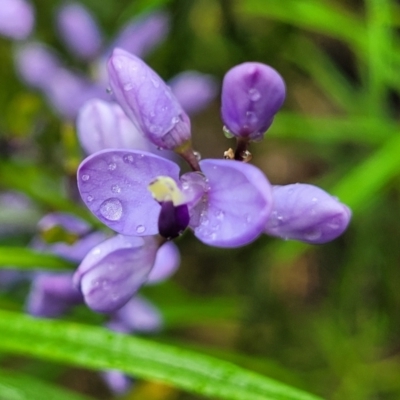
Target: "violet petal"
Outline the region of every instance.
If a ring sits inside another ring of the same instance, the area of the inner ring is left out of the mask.
[[[212,246],[225,247],[237,247],[249,243],[258,237],[263,231],[272,206],[272,195],[271,186],[263,173],[252,165],[232,160],[221,160],[207,159],[200,162],[201,168],[208,180],[209,189],[206,195],[207,199],[203,208],[199,210],[200,218],[197,226],[193,226],[195,235],[203,242]]]
[[[110,228],[122,234],[143,236],[158,234],[158,217],[160,210],[160,206],[153,198],[148,188],[149,184],[159,176],[168,176],[178,181],[179,168],[175,163],[150,153],[130,150],[104,150],[88,157],[81,164],[78,171],[78,187],[83,200],[92,213]]]
[[[57,25],[61,37],[70,50],[79,57],[85,60],[89,60],[96,56],[101,47],[102,41],[100,30],[95,20],[88,10],[79,3],[68,3],[60,8],[57,15]]]
[[[149,275],[148,280],[146,284],[154,284],[162,281],[168,278],[175,273],[180,263],[180,255],[179,250],[176,245],[172,242],[167,242],[161,246],[157,252],[155,263]]]
[[[106,313],[114,312],[128,302],[128,301],[145,282],[154,264],[158,245],[154,237],[139,237],[118,235],[93,248],[81,263],[74,275],[74,283],[81,291],[88,306],[95,311]]]
[[[90,99],[80,110],[77,119],[77,131],[79,140],[83,148],[87,154],[106,149],[128,149],[145,150],[150,151],[150,143],[144,138],[142,134],[126,115],[118,104],[104,101],[99,99]]]
[[[26,38],[31,32],[33,28],[35,20],[34,19],[34,11],[30,2],[23,0],[2,0],[0,8],[0,34],[16,40],[21,40]]]
[[[279,186],[273,186],[273,197],[274,203],[272,211],[266,225],[265,233],[285,239],[292,239],[314,244],[319,244],[331,241],[343,233],[347,227],[351,218],[351,211],[347,206],[341,203],[335,198],[316,186],[298,183],[289,185]]]

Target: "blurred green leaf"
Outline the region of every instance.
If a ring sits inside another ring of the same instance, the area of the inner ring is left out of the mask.
[[[125,373],[147,379],[161,381],[200,394],[226,399],[249,400],[317,400],[315,396],[282,384],[273,380],[243,369],[233,364],[186,350],[112,332],[105,329],[59,321],[37,320],[21,314],[4,311],[0,311],[0,350],[38,357],[50,360],[97,369],[118,369]]]
[[[31,249],[20,247],[0,247],[0,265],[8,268],[39,269],[53,269],[57,270],[64,269],[71,269],[74,265],[74,264],[52,254],[39,253]]]
[[[0,399],[5,400],[45,400],[43,399],[52,400],[89,400],[88,396],[84,396],[56,386],[52,384],[38,380],[29,376],[12,371],[1,370],[0,371]]]

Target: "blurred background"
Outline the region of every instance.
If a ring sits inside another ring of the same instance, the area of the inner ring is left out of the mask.
[[[145,57],[148,64],[167,80],[187,69],[213,75],[219,84],[228,68],[245,61],[258,61],[271,65],[281,73],[287,85],[287,99],[263,142],[252,144],[253,163],[263,170],[273,185],[300,182],[317,184],[351,207],[353,218],[347,233],[330,244],[311,246],[264,236],[252,244],[238,249],[218,249],[205,246],[189,232],[176,241],[182,256],[180,269],[171,280],[156,286],[142,288],[142,293],[160,309],[166,325],[153,339],[220,357],[331,400],[394,400],[400,398],[400,137],[399,133],[400,87],[400,3],[394,0],[153,0],[81,1],[97,21],[109,42],[130,18],[161,9],[169,13],[171,20],[168,35]],[[0,37],[0,189],[4,196],[12,191],[25,194],[25,203],[17,210],[14,202],[0,201],[0,245],[20,246],[30,243],[37,220],[50,211],[66,211],[81,215],[83,207],[69,200],[76,168],[82,157],[71,121],[61,117],[41,93],[29,87],[20,79],[15,67],[16,42]],[[1,366],[27,373],[99,399],[109,399],[113,396],[97,373],[25,358],[0,355]],[[218,95],[204,110],[192,117],[194,145],[204,158],[219,158],[234,143],[223,135]],[[52,47],[68,68],[90,75],[92,67],[69,52],[55,30],[55,15],[61,3],[51,0],[32,1],[36,11],[36,25],[32,37]],[[138,380],[124,399],[173,400],[192,400],[200,398],[163,385]],[[22,311],[29,284],[22,282],[16,289],[4,288],[0,296],[0,307]],[[101,323],[101,317],[81,306],[64,318],[89,323]]]

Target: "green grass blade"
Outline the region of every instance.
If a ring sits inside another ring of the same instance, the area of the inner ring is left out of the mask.
[[[46,399],[51,400],[90,400],[87,396],[80,395],[66,389],[60,388],[54,385],[14,371],[8,371],[0,369],[0,399],[5,400],[42,400]]]
[[[16,247],[0,247],[0,266],[9,268],[20,269],[50,269],[52,270],[69,269],[74,268],[74,264],[52,254],[40,253],[28,248]]]
[[[118,369],[127,374],[146,379],[160,381],[193,392],[222,399],[243,400],[318,400],[319,398],[244,369],[230,363],[190,351],[112,332],[106,329],[59,321],[39,320],[20,314],[0,310],[0,350],[20,354],[28,355],[62,363],[96,369]]]

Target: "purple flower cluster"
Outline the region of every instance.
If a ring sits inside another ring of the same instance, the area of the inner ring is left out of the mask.
[[[143,57],[157,46],[166,35],[169,29],[169,17],[165,12],[157,11],[128,22],[109,46],[105,46],[101,31],[97,23],[89,11],[80,4],[72,2],[64,5],[57,10],[56,21],[58,32],[62,40],[75,57],[87,63],[94,76],[89,77],[65,67],[59,56],[53,51],[42,43],[31,41],[18,46],[15,56],[15,61],[18,73],[23,81],[43,93],[54,110],[64,118],[74,121],[80,109],[88,100],[95,98],[108,102],[114,101],[112,94],[107,93],[108,83],[108,76],[106,70],[107,59],[116,46]],[[170,84],[186,110],[192,113],[199,111],[215,97],[217,85],[214,79],[208,75],[192,72],[176,76]],[[32,29],[25,16],[29,5],[27,3],[22,10],[23,0],[2,0],[15,6],[9,10],[15,10],[14,16],[8,20],[13,21],[12,29],[19,30],[19,24],[27,30],[24,39]],[[0,13],[0,34],[7,29],[6,12],[2,9]],[[196,97],[186,95],[188,91],[197,92]],[[31,17],[33,23],[33,13]]]
[[[258,63],[244,63],[233,68],[226,74],[222,89],[222,117],[226,131],[237,138],[237,149],[226,152],[225,159],[207,159],[199,161],[192,147],[190,119],[168,85],[139,58],[121,49],[114,49],[108,63],[110,84],[116,99],[124,112],[130,119],[135,131],[160,148],[174,151],[187,161],[192,171],[181,174],[179,165],[174,162],[144,150],[130,150],[125,144],[127,135],[119,136],[123,143],[120,148],[108,148],[93,152],[94,146],[87,152],[92,154],[81,163],[78,172],[78,187],[83,201],[95,216],[107,226],[118,233],[99,254],[94,248],[81,264],[74,276],[75,284],[79,286],[87,304],[95,310],[109,312],[125,304],[146,280],[151,272],[156,251],[161,244],[180,235],[189,227],[199,240],[208,245],[229,248],[248,244],[264,233],[286,239],[294,239],[309,243],[324,243],[337,237],[346,229],[351,217],[351,211],[335,198],[313,185],[301,184],[273,187],[259,169],[247,162],[252,158],[247,148],[251,142],[261,140],[285,98],[285,85],[280,75],[271,67]],[[103,132],[97,142],[118,141]],[[109,120],[105,112],[101,118]]]

